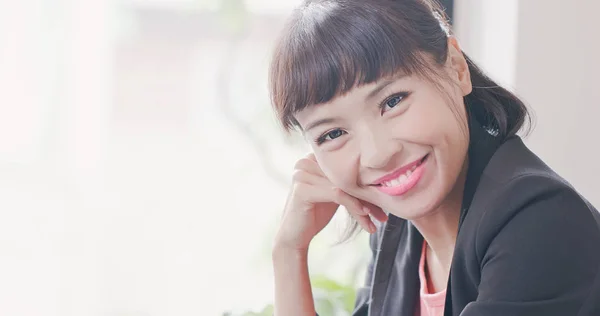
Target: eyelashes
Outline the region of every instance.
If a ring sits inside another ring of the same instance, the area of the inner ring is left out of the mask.
[[[400,92],[394,93],[388,96],[380,102],[378,104],[381,114],[382,115],[388,112],[400,107],[401,103],[410,96],[412,92],[408,91],[402,91]],[[333,140],[347,134],[347,132],[340,128],[336,128],[328,131],[322,134],[314,140],[315,144],[320,145]]]
[[[379,103],[379,107],[381,111],[382,114],[390,110],[395,108],[403,101],[410,96],[411,92],[406,91],[402,91],[402,92],[395,93],[389,96]]]
[[[315,144],[320,145],[327,141],[332,140],[341,136],[345,134],[346,132],[338,128],[331,130],[320,136],[315,140]]]

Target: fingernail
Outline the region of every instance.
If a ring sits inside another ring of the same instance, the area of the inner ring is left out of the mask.
[[[385,216],[382,222],[387,222],[387,221],[389,218],[387,214],[384,214]]]
[[[369,226],[371,233],[375,233],[377,230],[376,226],[371,222],[370,224],[369,222]]]
[[[365,215],[370,214],[371,210],[370,212],[370,209],[365,206],[363,206],[362,211],[363,211]]]

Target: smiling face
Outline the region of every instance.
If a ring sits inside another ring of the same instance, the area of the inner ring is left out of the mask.
[[[464,173],[469,142],[467,122],[463,96],[470,93],[471,87],[467,64],[454,40],[450,42],[448,61],[441,71],[445,72],[447,79],[434,83],[416,76],[396,76],[353,88],[349,92],[326,103],[310,106],[298,112],[294,116],[310,142],[317,160],[323,171],[333,184],[353,196],[374,204],[395,215],[407,219],[416,219],[435,211],[443,203],[461,198],[462,190],[456,190]]]
[[[397,216],[409,219],[416,219],[435,212],[443,216],[431,216],[417,225],[458,221],[466,172],[469,135],[465,103],[469,103],[469,112],[482,126],[494,130],[497,139],[504,140],[518,132],[528,119],[527,108],[517,97],[491,80],[463,53],[452,34],[443,9],[431,0],[376,1],[306,0],[291,16],[275,47],[269,73],[270,96],[277,118],[287,131],[300,127],[310,142],[320,166],[333,184],[358,198],[379,206]],[[471,71],[477,87],[472,94]]]

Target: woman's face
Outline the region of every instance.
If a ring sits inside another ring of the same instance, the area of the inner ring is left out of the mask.
[[[448,78],[447,82],[441,82],[442,90],[433,83],[415,76],[399,76],[354,88],[350,92],[327,103],[309,107],[295,115],[312,147],[318,162],[324,173],[335,186],[360,199],[372,203],[397,216],[408,219],[420,218],[437,209],[449,196],[463,171],[467,154],[469,139],[463,96],[471,92],[471,87],[467,64],[457,45],[451,42],[448,61],[444,68]]]

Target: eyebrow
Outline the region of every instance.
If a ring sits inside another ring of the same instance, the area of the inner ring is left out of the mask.
[[[405,75],[400,75],[387,79],[383,80],[372,89],[365,98],[365,101],[369,100],[373,98],[383,90],[387,87],[401,78],[405,77]],[[312,129],[321,125],[333,123],[338,120],[335,118],[324,118],[314,122],[310,124],[304,129],[301,131],[306,132]]]
[[[311,123],[304,129],[302,130],[305,132],[310,130],[321,125],[332,123],[338,120],[335,118],[324,118]]]
[[[394,77],[394,78],[387,79],[383,81],[374,87],[365,98],[365,100],[369,100],[373,98],[377,95],[383,90],[390,85],[399,79],[398,77]]]

